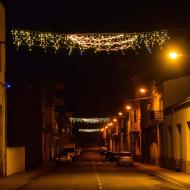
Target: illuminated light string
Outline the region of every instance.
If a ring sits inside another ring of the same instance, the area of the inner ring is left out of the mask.
[[[108,122],[110,118],[69,118],[72,123],[103,123]]]
[[[101,129],[78,129],[79,132],[84,133],[96,133],[101,131]]]
[[[85,51],[90,49],[94,50],[95,53],[104,51],[107,52],[120,51],[124,53],[125,50],[132,49],[138,53],[138,50],[145,47],[151,54],[151,48],[157,45],[162,49],[166,42],[169,38],[167,30],[155,31],[151,32],[133,33],[96,33],[74,34],[62,34],[46,32],[42,32],[23,30],[17,30],[15,29],[11,31],[13,39],[13,43],[19,48],[21,46],[28,46],[30,51],[35,45],[41,47],[45,50],[48,48],[54,48],[55,52],[62,48],[65,48],[69,50],[69,54],[71,54],[73,50],[77,48],[80,50],[81,54]]]

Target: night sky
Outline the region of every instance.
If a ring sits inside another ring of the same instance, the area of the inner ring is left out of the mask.
[[[78,1],[33,1],[9,0],[5,2],[6,12],[7,38],[7,80],[11,82],[12,86],[22,80],[46,80],[46,79],[54,81],[59,80],[63,81],[65,85],[65,101],[67,109],[72,112],[77,116],[91,117],[99,116],[101,117],[108,116],[119,110],[126,99],[132,96],[132,92],[130,80],[136,74],[140,72],[150,70],[158,66],[160,62],[159,54],[160,50],[155,50],[151,55],[145,52],[137,56],[134,52],[128,52],[125,56],[120,53],[116,53],[108,55],[103,53],[94,55],[92,52],[87,52],[81,56],[79,52],[75,51],[69,57],[68,52],[61,50],[55,54],[53,50],[49,50],[45,53],[42,49],[34,48],[30,53],[25,47],[18,50],[13,46],[10,34],[10,30],[14,28],[53,32],[68,33],[107,32],[140,32],[167,29],[175,36],[175,31],[184,31],[187,37],[189,33],[189,6],[181,1],[178,4],[166,2],[162,3],[137,1],[128,2],[114,1],[114,3],[104,3],[96,1],[90,1],[86,2]]]

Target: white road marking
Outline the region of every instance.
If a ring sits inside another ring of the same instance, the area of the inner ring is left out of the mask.
[[[98,184],[100,190],[102,190],[103,189],[102,184],[97,172],[96,166],[94,162],[92,162],[93,168],[95,172]]]

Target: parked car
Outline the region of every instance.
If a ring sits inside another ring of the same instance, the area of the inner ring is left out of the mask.
[[[79,156],[81,152],[82,151],[78,148],[75,149],[76,156]]]
[[[118,162],[120,158],[125,156],[130,157],[132,157],[133,158],[131,153],[129,152],[116,152],[108,151],[106,155],[106,161],[112,162],[116,161],[118,164]]]
[[[65,152],[62,152],[58,154],[55,159],[56,161],[56,165],[59,165],[63,163],[72,163],[72,158],[69,153]]]
[[[101,147],[99,148],[99,152],[101,155],[105,155],[107,153],[108,149],[105,147]]]
[[[120,165],[133,166],[134,164],[134,160],[132,155],[131,152],[121,152],[117,160],[117,164]]]
[[[113,162],[118,160],[120,153],[121,152],[117,152],[107,151],[106,156],[106,161]]]
[[[77,155],[78,154],[75,148],[73,147],[65,147],[67,148],[62,148],[62,151],[60,152],[66,152],[73,158],[75,158]]]

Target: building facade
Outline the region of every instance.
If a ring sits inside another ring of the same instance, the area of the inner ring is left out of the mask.
[[[130,111],[129,112],[129,124],[128,128],[130,140],[130,152],[135,156],[135,160],[140,161],[141,157],[141,130],[140,121],[141,115],[139,102],[137,101],[136,101],[132,103],[132,107]]]
[[[160,164],[161,150],[161,141],[162,135],[161,131],[163,126],[163,102],[162,93],[159,85],[154,82],[150,83],[152,84],[146,86],[146,93],[142,94],[137,94],[135,98],[128,101],[131,107],[129,111],[129,124],[128,129],[130,136],[130,151],[134,154],[136,161],[141,161],[146,163],[150,163],[158,165]],[[139,90],[140,85],[136,83],[135,88]]]
[[[62,130],[60,130],[57,119],[56,114],[56,107],[59,105],[55,98],[55,94],[57,90],[54,84],[46,83],[45,85],[41,84],[37,81],[28,82],[27,80],[22,83],[19,81],[9,93],[8,100],[8,115],[9,119],[8,124],[8,144],[10,147],[17,146],[24,146],[26,151],[26,169],[32,168],[42,164],[45,164],[52,161],[58,153],[61,147]],[[59,104],[60,107],[60,101]]]
[[[171,80],[164,82],[164,113],[165,111],[164,118],[164,150],[163,154],[164,162],[163,166],[175,170],[190,173],[190,97],[190,90],[188,86],[190,82],[190,76],[185,76],[187,77],[182,77]]]
[[[6,96],[5,77],[5,9],[3,5],[0,0],[0,176],[5,176],[6,174]]]

